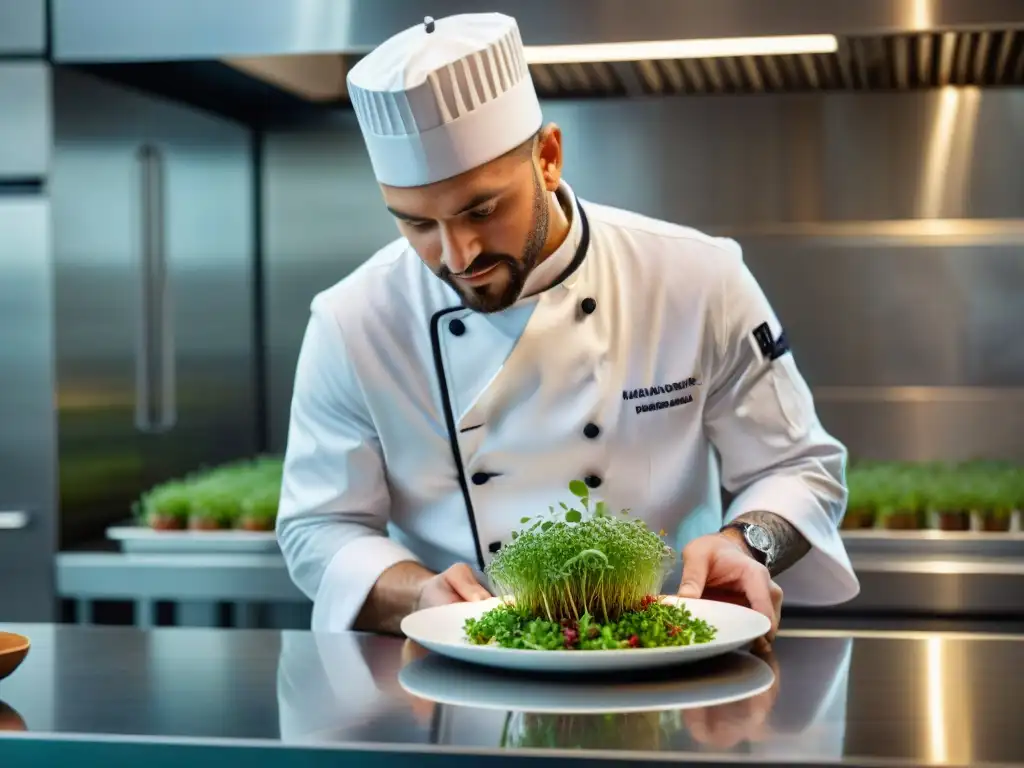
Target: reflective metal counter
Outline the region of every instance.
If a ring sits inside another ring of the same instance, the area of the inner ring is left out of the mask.
[[[446,662],[396,638],[354,634],[320,635],[298,631],[10,625],[0,628],[30,636],[33,646],[24,664],[0,685],[0,763],[7,768],[26,765],[187,765],[191,768],[244,760],[248,768],[265,765],[312,766],[364,765],[385,759],[394,766],[475,765],[503,766],[584,760],[613,766],[627,762],[823,766],[1024,765],[1024,705],[1018,695],[1024,661],[1024,637],[990,635],[785,631],[768,657],[737,653],[712,663],[649,677],[572,681],[516,677]]]

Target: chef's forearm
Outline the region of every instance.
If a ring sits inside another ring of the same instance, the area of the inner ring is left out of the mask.
[[[410,561],[403,561],[385,570],[374,585],[354,623],[354,630],[396,634],[400,634],[400,625],[403,618],[415,610],[424,584],[435,574],[418,563]]]
[[[775,559],[769,570],[773,578],[794,565],[811,550],[811,545],[806,539],[792,524],[782,517],[774,513],[762,511],[752,511],[740,515],[735,521],[760,525],[770,532],[777,547]],[[746,546],[740,538],[740,543]]]

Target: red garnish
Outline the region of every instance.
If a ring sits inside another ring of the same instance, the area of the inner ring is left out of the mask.
[[[640,641],[638,635],[634,635],[629,638],[628,642],[630,646],[634,648],[638,647]]]
[[[667,636],[671,637],[675,636],[679,631],[679,627],[670,624],[667,630]]]
[[[656,597],[651,595],[645,595],[641,600],[641,607],[644,609],[658,601]]]
[[[564,641],[567,648],[571,648],[578,642],[579,636],[578,630],[567,626],[563,631]]]

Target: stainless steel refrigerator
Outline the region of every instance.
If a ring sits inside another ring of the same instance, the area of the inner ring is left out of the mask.
[[[0,63],[0,111],[15,118],[0,120],[0,591],[0,621],[51,621],[59,616],[54,576],[54,552],[103,542],[106,527],[129,518],[132,501],[157,482],[258,452],[254,164],[252,131],[238,123],[44,62],[20,60]]]
[[[54,410],[53,308],[50,203],[45,182],[50,162],[51,82],[49,66],[31,57],[45,49],[42,3],[35,0],[0,0],[0,621],[47,620],[53,616],[55,524],[56,421]]]
[[[57,68],[54,73],[54,150],[51,189],[53,207],[56,366],[58,387],[61,545],[66,547],[102,535],[106,525],[127,519],[132,501],[147,487],[202,467],[250,455],[257,451],[255,332],[255,245],[252,134],[245,126],[72,71]]]

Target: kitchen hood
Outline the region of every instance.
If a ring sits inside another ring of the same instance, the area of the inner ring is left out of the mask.
[[[198,93],[221,105],[237,99],[250,106],[274,95],[287,95],[297,107],[345,104],[345,72],[357,59],[389,36],[429,15],[436,17],[486,9],[516,16],[528,48],[558,46],[561,52],[552,60],[539,48],[530,67],[542,97],[617,97],[770,92],[899,90],[953,86],[1019,86],[1024,84],[1024,3],[1020,0],[637,0],[495,0],[485,6],[467,0],[52,0],[52,53],[55,63],[96,69],[108,75],[185,98]],[[833,36],[836,45],[813,52],[782,49],[772,53],[648,55],[639,47],[635,57],[618,55],[602,61],[591,49],[615,45],[705,41],[738,38],[770,39],[782,36]]]

